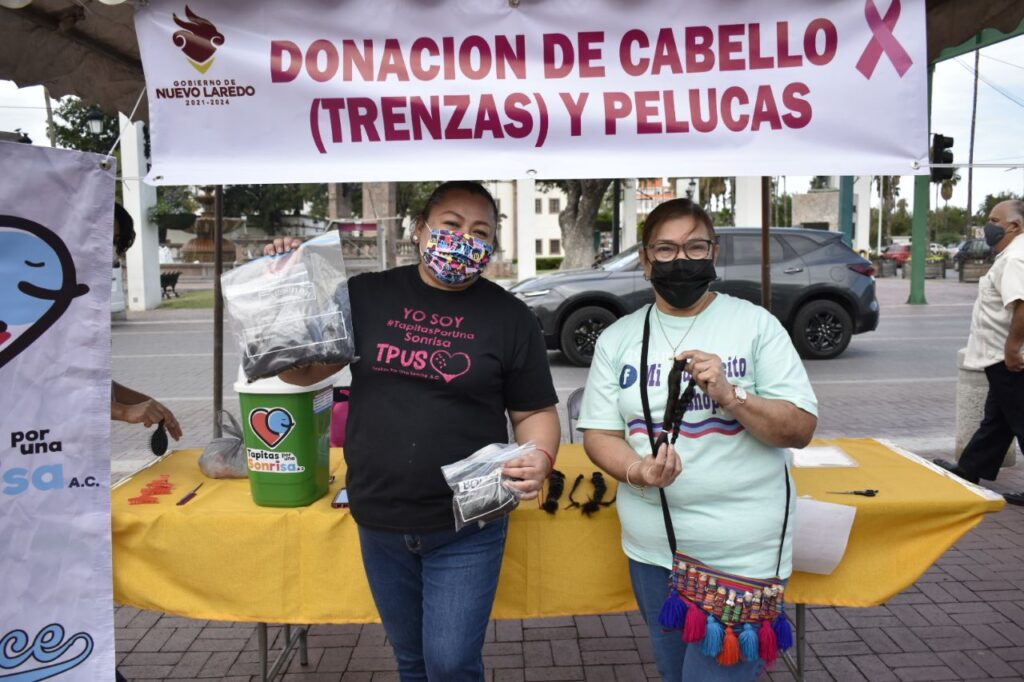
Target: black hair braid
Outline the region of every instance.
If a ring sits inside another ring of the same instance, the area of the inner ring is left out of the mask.
[[[602,501],[607,491],[607,485],[601,472],[593,472],[591,481],[594,487],[594,494],[587,502],[582,505],[582,514],[589,516],[598,511],[601,507],[605,507],[609,506],[615,502],[615,498],[607,502]]]
[[[565,479],[565,474],[557,470],[552,470],[549,476],[548,493],[541,507],[549,514],[554,514],[557,510],[559,506],[559,500],[564,491]]]

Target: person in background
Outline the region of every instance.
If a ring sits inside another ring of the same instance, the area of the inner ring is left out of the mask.
[[[176,440],[180,440],[182,433],[180,424],[170,409],[149,396],[112,381],[111,400],[111,418],[115,421],[140,424],[147,428],[162,422],[170,435]],[[115,202],[113,239],[115,258],[121,259],[135,241],[134,221],[121,204]]]
[[[934,460],[937,465],[973,483],[978,483],[980,479],[995,480],[1007,451],[1015,438],[1024,451],[1024,237],[1024,200],[1007,200],[994,206],[984,227],[985,240],[997,255],[990,269],[979,281],[979,292],[973,308],[970,333],[964,364],[965,368],[984,371],[989,385],[982,422],[955,463],[942,459]],[[1015,505],[1024,505],[1024,491],[1003,494],[1006,501]]]

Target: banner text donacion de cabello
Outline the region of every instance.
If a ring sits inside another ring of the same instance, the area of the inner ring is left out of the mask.
[[[625,77],[680,76],[680,88],[559,92],[557,102],[550,102],[558,115],[568,116],[570,135],[581,136],[586,112],[595,107],[605,135],[611,135],[631,124],[637,134],[711,132],[723,126],[732,132],[803,128],[813,117],[809,85],[798,80],[756,86],[686,87],[686,75],[712,72],[763,71],[828,65],[838,50],[838,31],[831,21],[819,17],[797,28],[782,20],[763,32],[760,23],[659,29],[656,33],[637,29],[626,30],[617,46],[609,50],[602,30],[575,34],[547,33],[541,36],[542,60],[528,58],[525,36],[420,37],[407,44],[397,39],[314,40],[304,48],[289,40],[270,41],[270,70],[272,83],[287,84],[306,77],[317,83],[439,81],[555,81],[572,78],[575,86],[587,79],[606,79],[608,51]],[[393,141],[430,139],[535,138],[536,147],[543,145],[550,125],[548,103],[540,92],[514,92],[500,97],[493,94],[321,97],[311,101],[310,128],[319,151],[326,152],[326,143]],[[328,114],[322,132],[320,112]]]

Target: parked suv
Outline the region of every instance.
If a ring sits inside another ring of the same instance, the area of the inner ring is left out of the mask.
[[[959,271],[965,261],[984,261],[989,259],[991,255],[991,249],[984,239],[970,239],[961,243],[957,252],[953,257],[954,270]]]
[[[811,360],[838,357],[846,348],[853,334],[871,331],[877,328],[879,313],[872,265],[843,243],[838,233],[798,228],[773,228],[770,233],[772,296],[772,311],[788,330],[800,355]],[[654,301],[653,288],[644,279],[639,260],[639,246],[635,246],[591,268],[558,272],[518,282],[510,290],[536,313],[549,349],[561,349],[571,364],[589,366],[599,334],[616,319]],[[719,278],[710,289],[760,303],[761,233],[759,228],[719,228],[720,254],[716,268]]]

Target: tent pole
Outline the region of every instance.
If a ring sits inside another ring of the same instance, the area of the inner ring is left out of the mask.
[[[223,256],[222,247],[224,227],[223,185],[215,185],[215,219],[214,242],[215,257],[214,280],[214,343],[213,366],[213,432],[215,438],[220,438],[222,434],[222,423],[220,414],[223,407],[223,303],[221,293],[221,276],[223,268]]]
[[[766,176],[761,176],[761,204],[762,240],[761,244],[762,252],[761,293],[761,304],[766,310],[771,311],[771,269],[770,246],[770,189],[770,178]]]

